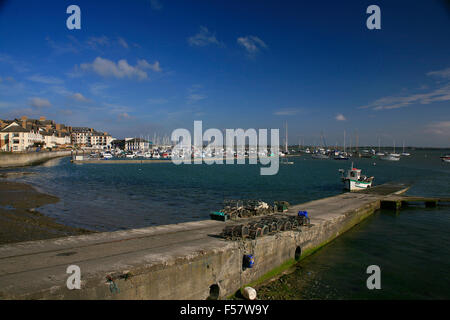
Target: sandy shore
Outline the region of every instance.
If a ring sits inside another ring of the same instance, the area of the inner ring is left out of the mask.
[[[38,208],[44,205],[59,202],[58,198],[53,196],[41,193],[35,190],[32,186],[22,183],[14,182],[2,179],[3,173],[0,177],[0,245],[2,244],[34,240],[38,240],[90,233],[93,232],[87,230],[66,226],[56,222],[51,218],[39,213]],[[10,173],[6,176],[14,175],[14,173]]]

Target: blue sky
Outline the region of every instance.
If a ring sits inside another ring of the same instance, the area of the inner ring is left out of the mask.
[[[329,144],[342,144],[344,128],[351,140],[358,131],[360,144],[376,144],[380,135],[383,145],[402,144],[421,146],[450,146],[450,12],[444,1],[261,1],[254,0],[228,1],[166,1],[162,0],[102,1],[30,1],[9,0],[0,2],[0,118],[41,115],[72,126],[88,126],[109,132],[116,137],[169,134],[175,128],[192,128],[194,120],[203,120],[204,128],[282,128],[288,120],[290,143],[298,143],[300,138],[309,144],[319,143],[322,130]],[[376,3],[381,9],[381,30],[367,30],[366,25],[366,7]],[[69,30],[66,26],[66,7],[76,3],[81,9],[81,30]]]

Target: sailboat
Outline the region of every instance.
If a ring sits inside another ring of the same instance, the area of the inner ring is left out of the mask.
[[[326,153],[326,149],[325,151],[326,145],[325,141],[324,136],[322,131],[321,136],[322,143],[324,147],[322,148],[316,149],[313,155],[312,156],[313,159],[329,159],[328,153],[327,155]]]
[[[380,160],[391,161],[399,161],[400,159],[400,154],[396,153],[395,152],[395,139],[394,141],[394,146],[393,153],[387,153],[383,156],[380,157]]]
[[[396,153],[395,150],[395,141],[394,139],[393,153],[389,154],[392,156],[396,157],[400,157],[400,154]]]
[[[347,160],[350,158],[347,156],[346,149],[346,132],[344,129],[344,145],[343,152],[339,152],[339,153],[335,155],[334,160]]]
[[[286,120],[286,129],[285,146],[285,157],[282,158],[281,163],[282,164],[294,164],[294,162],[290,161],[289,162],[287,157],[288,153],[288,125]]]
[[[385,155],[382,151],[381,153],[380,142],[380,137],[378,137],[378,152],[374,155],[379,156],[383,156]]]
[[[392,154],[387,154],[385,155],[380,157],[380,160],[391,161],[399,161],[400,159],[400,157],[399,156],[395,156]]]
[[[410,156],[410,153],[405,152],[405,145],[403,140],[403,151],[401,155],[404,156]]]

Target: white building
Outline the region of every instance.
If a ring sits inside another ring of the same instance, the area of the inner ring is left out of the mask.
[[[27,151],[31,147],[37,142],[44,143],[44,138],[39,129],[29,128],[23,126],[14,121],[5,127],[0,131],[0,149],[3,151],[9,151],[13,152],[22,151]]]
[[[58,132],[54,130],[45,131],[41,129],[41,133],[44,138],[45,146],[46,147],[53,148],[59,146],[64,146],[71,145],[71,136],[69,133],[65,132]]]
[[[146,140],[141,138],[125,138],[125,150],[130,151],[148,151],[149,149],[150,144],[149,141]]]
[[[93,129],[92,129],[85,127],[73,127],[72,130],[71,136],[72,140],[72,144],[80,146],[87,146],[91,143],[89,138],[92,133]]]
[[[100,132],[96,131],[92,128],[84,127],[73,127],[71,136],[72,138],[72,144],[76,145],[81,146],[89,147],[99,149],[111,149],[111,143],[114,139],[107,133]]]

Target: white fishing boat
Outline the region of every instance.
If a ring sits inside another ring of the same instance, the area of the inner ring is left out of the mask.
[[[361,169],[353,168],[353,161],[351,167],[347,172],[343,169],[338,170],[341,172],[341,178],[344,184],[345,189],[352,191],[356,191],[366,189],[371,187],[374,179],[374,177],[368,177],[361,174]]]

